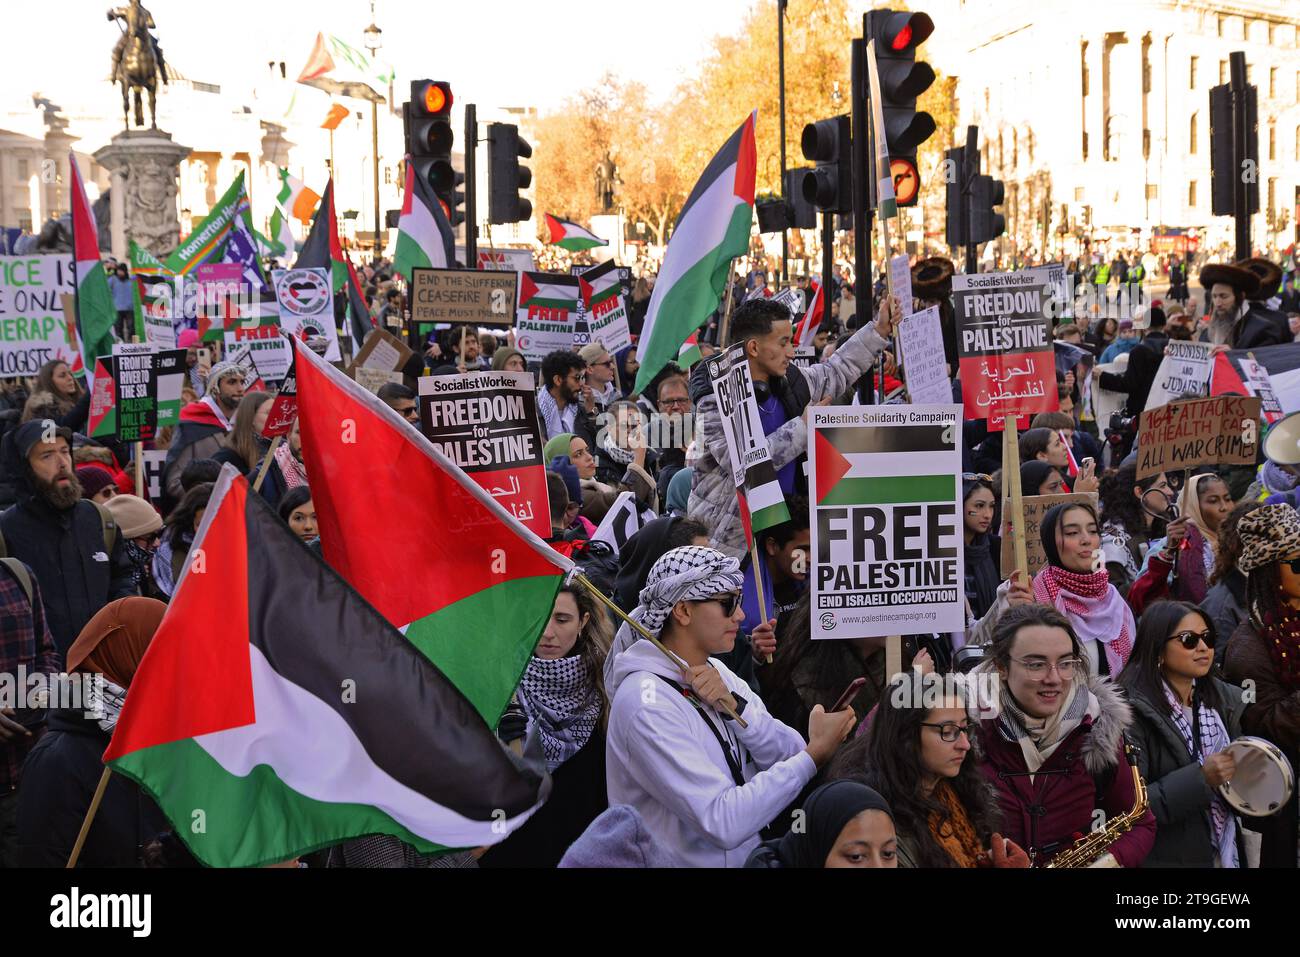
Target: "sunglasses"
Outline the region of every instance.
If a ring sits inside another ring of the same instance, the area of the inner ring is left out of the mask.
[[[730,617],[734,615],[741,604],[742,596],[740,593],[726,593],[728,594],[719,595],[697,600],[700,602],[717,602],[722,606],[725,616]]]
[[[1300,575],[1300,558],[1297,558],[1284,562],[1293,574]]]
[[[1186,650],[1195,650],[1203,641],[1207,648],[1213,649],[1216,642],[1214,634],[1208,631],[1204,632],[1186,631],[1169,636],[1168,641],[1179,641]]]

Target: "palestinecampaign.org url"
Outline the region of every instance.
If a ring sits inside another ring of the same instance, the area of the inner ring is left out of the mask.
[[[937,618],[937,611],[919,611],[905,612],[894,611],[887,614],[872,614],[841,616],[839,620],[841,624],[853,624],[870,623],[887,620],[932,621]]]

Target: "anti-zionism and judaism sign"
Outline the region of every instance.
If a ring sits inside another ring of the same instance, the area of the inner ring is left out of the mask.
[[[811,512],[811,547],[814,563],[811,575],[813,638],[869,637],[964,630],[965,624],[963,545],[961,510],[961,406],[950,405],[810,407]]]

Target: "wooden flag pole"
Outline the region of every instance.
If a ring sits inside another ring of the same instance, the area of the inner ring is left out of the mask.
[[[66,865],[66,869],[75,868],[89,831],[101,803],[111,775],[111,769],[105,766],[95,789],[91,802],[84,818],[79,832]]]
[[[734,274],[735,258],[730,260],[727,272],[727,287],[725,295],[722,320],[720,324],[718,339],[718,349],[725,349],[728,344],[727,339],[734,300],[735,278]]]
[[[760,616],[761,623],[765,623],[769,620],[765,600],[762,579],[762,569],[759,563],[759,556],[756,536],[751,541],[750,552]],[[766,664],[773,664],[773,658],[771,654],[766,654],[765,659]]]
[[[1003,481],[1004,489],[1010,495],[1004,495],[1004,501],[1009,497],[1010,516],[1013,540],[1015,565],[1023,585],[1029,583],[1019,456],[1018,445],[1018,430],[1015,417],[1008,415],[1004,421],[1003,443],[1005,461]]]
[[[641,624],[633,620],[626,614],[583,574],[578,572],[573,579],[582,585],[619,618],[625,622],[642,637],[650,641],[669,659],[671,663],[685,674],[689,674],[689,667],[687,663],[664,646],[658,638]],[[714,703],[723,710],[742,728],[748,728],[747,724],[734,709],[722,699]]]
[[[144,487],[143,445],[143,441],[136,441],[134,444],[134,453],[135,459],[134,468],[135,494],[141,498],[148,500],[149,497]]]
[[[253,486],[253,492],[259,493],[265,478],[275,454],[284,437],[283,435],[276,435],[273,440],[270,447],[264,457]]]

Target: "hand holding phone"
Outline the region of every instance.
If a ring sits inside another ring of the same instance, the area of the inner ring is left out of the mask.
[[[834,706],[830,709],[829,714],[843,710],[856,696],[866,683],[866,677],[860,677],[853,680],[836,702]]]

